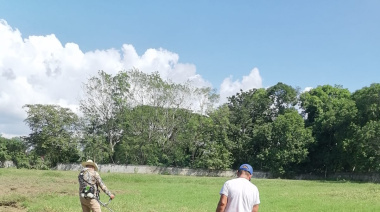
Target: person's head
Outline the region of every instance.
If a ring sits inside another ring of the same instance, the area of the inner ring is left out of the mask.
[[[82,162],[82,166],[87,168],[91,168],[95,170],[96,171],[98,171],[98,167],[96,163],[91,160],[87,160],[86,162]]]
[[[243,177],[249,180],[251,180],[252,175],[253,171],[252,165],[251,167],[249,164],[242,164],[239,168],[237,172],[238,177]]]

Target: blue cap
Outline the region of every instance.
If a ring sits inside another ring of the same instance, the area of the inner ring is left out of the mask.
[[[253,168],[248,164],[242,164],[239,169],[239,170],[243,170],[248,171],[252,176],[253,170]]]

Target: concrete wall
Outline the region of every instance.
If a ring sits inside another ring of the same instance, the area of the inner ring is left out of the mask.
[[[202,176],[225,177],[236,177],[236,171],[230,170],[224,171],[201,169],[178,168],[172,167],[143,166],[139,165],[124,165],[102,164],[98,164],[99,172],[108,172],[129,173],[152,174],[182,175],[191,176]],[[56,168],[58,170],[65,170],[80,171],[82,167],[80,164],[58,164]],[[267,172],[254,171],[253,176],[255,178],[270,178],[270,176]]]
[[[309,175],[305,174],[296,176],[295,178],[299,180],[328,180],[345,181],[343,180],[350,181],[360,181],[367,182],[380,183],[380,173],[332,173],[334,174],[329,174],[325,177],[326,176]]]
[[[202,176],[225,177],[236,177],[236,171],[232,170],[222,171],[202,169],[177,168],[173,167],[142,166],[138,165],[123,165],[103,164],[99,164],[99,172],[122,173],[130,173],[153,174],[181,175],[192,176]],[[310,175],[306,174],[296,176],[295,179],[302,180],[337,180],[358,181],[380,183],[380,173],[337,173],[333,174],[330,174],[327,176]],[[83,167],[79,164],[58,164],[55,169],[59,170],[74,171],[80,171]],[[270,173],[258,171],[254,171],[253,178],[272,178]],[[5,161],[3,164],[0,160],[0,168],[7,168],[16,167],[12,161]]]
[[[14,161],[7,161],[1,162],[0,160],[0,168],[15,168],[16,167],[13,162]]]
[[[225,177],[236,177],[236,171],[232,170],[222,171],[202,169],[177,168],[173,167],[142,166],[138,165],[123,165],[103,164],[99,164],[99,172],[109,172],[130,173],[153,174],[183,175],[190,176],[202,176]],[[328,176],[310,175],[305,174],[296,176],[295,179],[302,180],[337,180],[358,181],[380,183],[380,173],[366,173],[362,174],[358,173],[336,173],[334,174],[329,174]],[[60,164],[55,168],[58,170],[67,170],[80,171],[82,167],[80,164]],[[253,178],[261,178],[268,179],[272,178],[270,173],[258,171],[254,171]]]

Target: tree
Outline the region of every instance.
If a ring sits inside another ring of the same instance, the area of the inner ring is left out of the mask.
[[[352,94],[352,98],[355,102],[358,110],[358,114],[354,124],[352,124],[352,132],[354,132],[353,138],[346,139],[345,144],[345,149],[350,153],[351,157],[348,161],[350,165],[350,171],[368,172],[379,171],[380,152],[379,148],[380,144],[378,137],[379,124],[380,120],[380,84],[375,83],[356,91]]]
[[[365,87],[359,90],[358,90],[352,94],[352,97],[356,104],[358,110],[357,123],[358,125],[362,126],[366,125],[367,122],[372,121],[379,121],[380,119],[380,84],[378,83],[374,83],[369,87]]]
[[[0,135],[0,162],[4,163],[6,160],[10,160],[11,159],[11,155],[10,157],[9,152],[7,148],[7,144],[9,141],[9,139],[5,138]]]
[[[128,72],[130,88],[128,98],[128,102],[131,107],[124,115],[127,119],[126,123],[127,128],[123,140],[123,144],[117,146],[124,151],[117,151],[118,161],[123,161],[122,157],[126,157],[128,163],[134,163],[154,165],[175,165],[184,164],[186,160],[181,149],[183,141],[178,137],[178,133],[184,130],[193,112],[199,114],[203,115],[211,111],[216,101],[217,96],[211,88],[199,88],[195,87],[189,82],[182,84],[177,84],[170,81],[163,80],[158,73],[147,74],[134,69]]]
[[[298,97],[299,89],[295,89],[292,87],[282,83],[280,82],[275,85],[267,89],[267,94],[272,103],[273,114],[272,117],[274,118],[278,116],[279,115],[284,114],[287,109],[291,109],[295,107],[297,105],[298,101]]]
[[[298,164],[304,162],[308,155],[308,150],[309,146],[314,140],[312,136],[311,130],[304,127],[304,121],[301,115],[295,110],[293,110],[281,115],[280,114],[272,124],[270,137],[267,141],[267,150],[262,151],[266,153],[265,162],[269,170],[276,176],[280,176],[293,175],[295,172]]]
[[[127,160],[126,163],[149,165],[161,165],[169,161],[163,161],[163,157],[167,159],[167,154],[165,153],[165,149],[170,149],[168,138],[165,138],[164,132],[169,132],[164,127],[163,122],[171,122],[165,118],[164,113],[165,109],[149,106],[136,106],[129,112],[127,121],[128,123],[128,130],[123,139],[123,143],[120,147],[125,151],[117,153],[122,156],[124,155]],[[173,131],[171,135],[175,136]]]
[[[78,123],[78,116],[69,109],[54,105],[46,105],[38,104],[32,105],[28,104],[23,106],[26,110],[28,115],[25,121],[29,126],[32,132],[25,139],[30,147],[35,150],[36,154],[42,157],[47,161],[49,161],[51,166],[55,166],[58,162],[74,162],[79,159],[78,148],[78,139],[77,135]]]
[[[265,158],[263,153],[267,148],[267,139],[271,137],[271,128],[270,124],[280,115],[283,114],[288,110],[292,110],[297,103],[298,90],[282,83],[279,83],[267,89],[254,89],[244,92],[242,91],[228,98],[228,107],[231,112],[230,119],[231,127],[229,135],[230,140],[234,142],[233,155],[235,159],[233,167],[236,167],[240,164],[249,162],[257,167],[265,168],[264,163]]]
[[[304,111],[306,119],[305,121],[306,127],[311,127],[316,141],[314,145],[310,149],[310,169],[317,172],[322,173],[326,175],[330,172],[335,172],[342,171],[349,169],[347,161],[349,156],[344,149],[344,140],[352,137],[352,122],[356,119],[357,109],[355,103],[351,98],[350,92],[340,86],[334,86],[327,85],[321,86],[301,94],[301,106]]]
[[[230,128],[229,118],[230,112],[227,105],[222,105],[212,112],[209,115],[211,122],[209,126],[205,126],[209,128],[206,132],[209,132],[208,139],[206,145],[205,152],[202,158],[198,159],[203,163],[201,167],[203,168],[224,170],[230,168],[233,163],[232,150],[233,145],[228,136],[228,131]]]
[[[182,84],[173,83],[169,80],[163,80],[157,71],[150,74],[144,73],[136,69],[133,69],[128,72],[130,88],[128,97],[130,101],[129,101],[132,107],[140,105],[146,105],[161,108],[184,109],[192,111],[199,114],[206,114],[216,108],[214,107],[219,98],[215,90],[208,87],[196,87],[189,81]]]
[[[352,139],[347,139],[345,143],[345,147],[351,157],[348,161],[350,165],[351,169],[350,171],[364,172],[380,172],[380,121],[373,121],[371,120],[364,125],[356,130]]]
[[[253,135],[255,127],[260,126],[272,121],[270,108],[271,102],[265,89],[253,89],[246,92],[241,91],[241,92],[228,98],[228,102],[227,104],[230,112],[229,121],[231,123],[231,127],[229,131],[229,138],[233,143],[232,155],[235,159],[233,167],[236,167],[240,164],[254,161],[254,157],[258,154],[257,150],[261,148],[256,145],[257,144],[255,140],[253,140]]]
[[[86,95],[80,102],[80,109],[84,115],[85,135],[84,144],[86,151],[94,148],[98,148],[98,150],[105,150],[109,156],[110,162],[113,162],[114,146],[121,141],[122,134],[124,130],[125,118],[124,114],[128,107],[127,102],[127,97],[129,85],[128,82],[128,76],[126,72],[120,72],[115,76],[109,75],[103,71],[99,71],[97,76],[92,77],[84,86],[84,92]],[[90,155],[93,159],[96,154]]]

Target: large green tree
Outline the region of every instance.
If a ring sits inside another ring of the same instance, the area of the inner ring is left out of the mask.
[[[298,90],[282,83],[279,83],[267,89],[254,89],[244,92],[242,91],[228,98],[228,105],[230,112],[230,119],[231,127],[229,133],[229,138],[234,144],[233,148],[234,166],[236,168],[239,164],[249,162],[255,165],[256,167],[265,168],[264,162],[266,159],[262,151],[266,150],[268,145],[267,141],[271,136],[271,124],[279,115],[283,114],[288,110],[292,110],[297,103],[297,98]]]
[[[186,118],[186,111],[162,108],[144,105],[135,107],[130,111],[128,113],[127,119],[128,125],[128,129],[124,136],[121,144],[117,146],[117,160],[127,163],[146,165],[172,165],[177,162],[173,157],[173,153],[179,147],[177,137],[178,130],[181,130],[184,125],[185,124],[180,122]]]
[[[379,149],[380,143],[378,137],[380,117],[380,83],[375,83],[367,87],[365,87],[356,91],[352,94],[352,98],[355,102],[358,110],[358,115],[352,127],[354,133],[354,137],[345,141],[345,149],[350,153],[351,157],[348,161],[350,165],[350,171],[367,172],[379,171],[379,164],[380,158]]]
[[[179,139],[178,133],[184,131],[190,118],[192,113],[206,114],[211,111],[216,101],[217,96],[213,90],[209,88],[198,88],[193,86],[190,82],[182,84],[177,84],[170,81],[163,80],[158,73],[147,74],[135,69],[128,72],[130,87],[128,97],[131,108],[124,114],[127,118],[126,125],[126,133],[123,138],[123,144],[117,146],[118,161],[123,161],[123,156],[127,163],[133,163],[155,165],[184,165],[186,160],[181,149],[183,145],[183,140]]]
[[[267,94],[270,100],[271,100],[272,108],[271,106],[272,112],[272,117],[276,117],[281,114],[285,114],[286,110],[294,108],[298,103],[298,98],[299,90],[298,88],[296,89],[290,86],[280,82],[275,85],[268,88],[267,90]]]
[[[205,163],[204,168],[221,169],[229,169],[233,163],[233,159],[232,150],[233,145],[232,141],[228,138],[228,130],[230,129],[231,125],[229,121],[230,112],[227,105],[222,105],[216,109],[216,110],[209,114],[209,116],[212,121],[209,132],[210,133],[209,137],[210,139],[207,145],[207,154],[205,154],[202,160],[206,162]]]
[[[355,103],[351,98],[351,93],[340,86],[323,85],[302,94],[301,95],[301,106],[304,111],[306,119],[305,122],[307,127],[311,127],[316,141],[314,145],[310,149],[310,158],[309,169],[316,172],[327,174],[333,172],[343,171],[349,169],[348,161],[350,156],[345,150],[343,141],[352,137],[353,130],[352,122],[356,119],[357,109]]]
[[[298,165],[305,161],[308,155],[308,148],[314,141],[312,134],[310,129],[305,128],[303,118],[295,109],[278,116],[271,125],[271,131],[270,136],[267,137],[266,148],[261,154],[265,155],[264,159],[267,169],[271,171],[273,175],[280,176],[293,175],[297,170]]]
[[[84,86],[84,97],[80,102],[80,109],[84,116],[84,129],[85,135],[83,141],[85,152],[85,156],[101,162],[113,162],[114,146],[120,142],[124,131],[125,119],[124,112],[128,109],[127,96],[129,87],[128,80],[128,74],[124,71],[113,76],[103,71],[99,71],[97,76],[92,76]]]
[[[352,139],[347,139],[345,143],[346,144],[345,148],[350,154],[349,160],[347,160],[350,165],[350,171],[357,172],[380,172],[380,121],[373,121],[371,120],[362,127],[357,127],[357,128]]]
[[[6,161],[6,160],[10,160],[11,159],[11,155],[10,157],[9,152],[7,148],[7,144],[9,141],[10,140],[1,136],[3,135],[0,135],[0,162],[2,162],[2,163]]]
[[[236,167],[240,164],[249,162],[253,162],[258,153],[259,148],[257,141],[253,139],[255,127],[263,125],[271,121],[271,112],[270,108],[271,102],[265,89],[254,89],[244,92],[242,91],[228,98],[228,105],[230,113],[230,119],[231,127],[229,131],[229,138],[233,143],[232,154],[235,159],[233,167]]]
[[[352,94],[352,97],[355,102],[358,109],[358,113],[357,120],[358,125],[362,126],[366,125],[367,122],[372,121],[380,121],[380,85],[379,83],[375,83],[368,86],[370,87],[365,87],[356,91]]]
[[[49,166],[54,166],[58,163],[76,162],[79,158],[78,149],[78,125],[79,121],[78,116],[69,109],[61,107],[57,105],[48,105],[36,104],[32,105],[28,104],[24,106],[28,115],[25,121],[28,125],[31,131],[31,133],[25,139],[29,145],[35,152],[35,153],[51,164]]]

